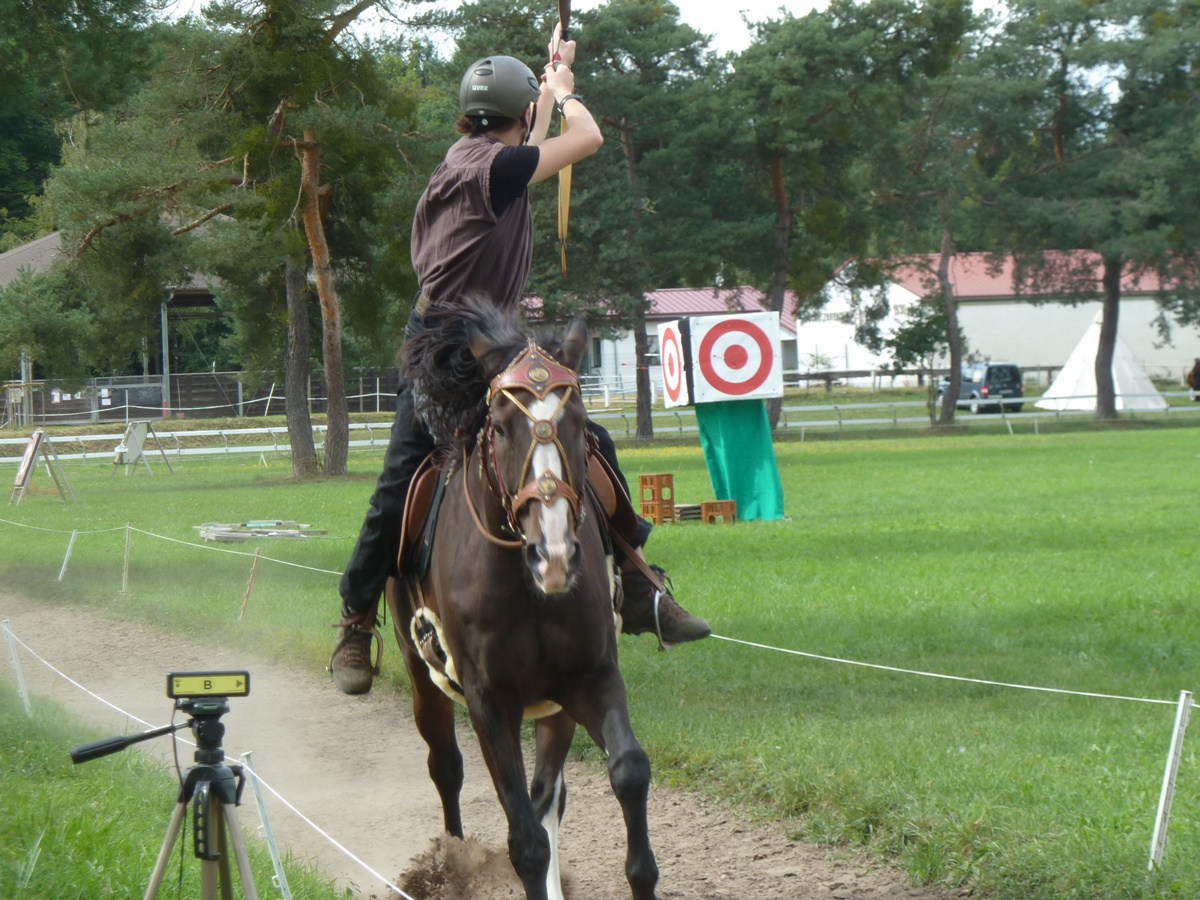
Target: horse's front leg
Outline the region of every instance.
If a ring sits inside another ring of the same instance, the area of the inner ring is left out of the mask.
[[[536,760],[530,792],[535,813],[546,830],[549,840],[550,858],[546,879],[547,894],[550,900],[559,900],[563,897],[558,852],[558,830],[566,806],[566,788],[563,776],[563,768],[575,731],[575,722],[564,711],[538,720],[536,731]]]
[[[655,888],[659,873],[649,839],[647,803],[651,773],[649,758],[636,739],[628,715],[625,685],[615,663],[592,682],[585,697],[574,707],[578,712],[578,719],[601,748],[607,752],[610,784],[621,806],[627,832],[626,875],[634,900],[656,900]]]
[[[523,708],[519,704],[503,703],[491,696],[474,696],[468,687],[468,707],[481,749],[509,825],[508,841],[510,861],[521,880],[528,900],[559,900],[548,895],[546,879],[550,861],[550,840],[536,814],[527,789],[520,735]]]
[[[427,767],[442,804],[445,832],[461,839],[464,835],[461,813],[461,791],[464,781],[463,760],[455,732],[454,704],[432,681],[426,664],[413,644],[409,631],[410,614],[407,600],[402,597],[403,588],[393,579],[388,580],[385,593],[392,613],[396,637],[402,652],[413,690],[413,712],[416,728],[428,746]]]

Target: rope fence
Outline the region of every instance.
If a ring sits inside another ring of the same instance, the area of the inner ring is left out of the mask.
[[[852,429],[875,429],[928,428],[930,421],[927,404],[921,401],[850,403],[812,406],[783,406],[776,433],[798,435],[803,441],[808,431],[841,433]],[[287,427],[248,427],[242,428],[178,430],[155,430],[156,437],[171,444],[163,450],[173,458],[245,453],[287,455],[291,450]],[[998,422],[1012,433],[1014,423],[1029,425],[1037,435],[1043,425],[1094,417],[1094,410],[1068,409],[1016,411],[1001,409],[999,417],[959,417],[958,424],[994,425]],[[84,460],[111,456],[123,433],[84,435],[51,435],[53,442],[64,449],[76,444],[80,451],[59,453],[61,460]],[[650,415],[656,437],[698,438],[699,430],[693,410],[653,410]],[[606,398],[603,408],[589,410],[589,417],[604,425],[612,434],[630,440],[637,439],[637,413],[610,406]],[[390,435],[390,423],[351,423],[348,450],[385,448]],[[1123,410],[1120,415],[1135,419],[1176,419],[1200,416],[1200,404],[1169,406],[1162,410]],[[0,438],[0,464],[19,464],[28,437]],[[165,422],[160,408],[135,408],[136,415],[126,416],[125,421],[142,420]],[[326,425],[313,425],[314,441],[323,446]],[[1188,398],[1189,391],[1164,393],[1167,398]],[[254,442],[261,434],[270,444]],[[103,424],[122,424],[119,420],[106,420]],[[1023,401],[1029,405],[1038,398],[1032,397]],[[365,431],[366,437],[353,437]],[[205,412],[203,407],[191,411]]]
[[[1177,707],[1176,720],[1165,772],[1152,843],[1149,867],[1152,871],[1161,864],[1177,771],[1190,712],[1196,705],[1190,692],[1182,690],[1178,700],[1147,698],[1016,683],[925,671],[819,654],[775,646],[714,633],[710,636],[717,641],[772,653],[902,675],[1054,695]],[[66,531],[39,527],[0,518],[0,524],[34,531],[71,536],[67,559],[78,535],[105,534],[124,530],[126,534],[122,592],[127,592],[130,549],[130,536],[134,533],[153,539],[194,548],[199,551],[226,553],[253,559],[250,586],[245,597],[248,603],[255,573],[260,562],[276,564],[337,577],[341,572],[312,567],[263,555],[260,550],[252,553],[185,541],[126,525],[87,532]],[[364,866],[359,859],[329,838],[332,843],[357,863]],[[58,581],[66,569],[66,558]]]

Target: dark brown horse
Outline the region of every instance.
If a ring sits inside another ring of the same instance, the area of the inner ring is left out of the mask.
[[[589,497],[586,416],[574,371],[587,344],[586,327],[576,321],[554,356],[526,339],[515,318],[503,316],[483,304],[467,304],[463,309],[428,316],[429,326],[406,344],[406,368],[419,408],[437,439],[453,446],[427,576],[389,584],[388,599],[413,688],[415,724],[429,747],[428,768],[441,798],[446,832],[463,837],[460,806],[463,766],[455,735],[452,696],[465,703],[509,825],[509,856],[530,900],[562,900],[556,837],[567,799],[562,770],[578,722],[607,754],[610,783],[623,811],[627,832],[626,875],[635,900],[654,900],[658,871],[648,838],[647,799],[651,774],[648,757],[636,740],[628,717],[625,685],[618,667],[614,596],[616,577],[602,530],[602,517]],[[523,717],[537,717],[535,774],[528,790],[520,734]]]

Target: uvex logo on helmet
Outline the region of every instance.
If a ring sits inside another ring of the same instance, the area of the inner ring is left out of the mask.
[[[502,116],[508,118],[519,118],[530,104],[537,100],[540,92],[538,80],[528,66],[513,57],[505,56],[490,56],[478,60],[465,71],[460,88],[460,107],[462,114],[470,116]]]

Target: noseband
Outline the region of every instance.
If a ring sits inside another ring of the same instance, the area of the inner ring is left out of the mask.
[[[490,382],[487,397],[489,412],[480,434],[481,465],[488,484],[504,510],[509,531],[520,540],[502,542],[489,534],[489,539],[507,546],[519,547],[529,543],[519,523],[518,514],[530,502],[539,501],[547,508],[560,499],[566,500],[578,528],[583,515],[578,486],[567,462],[568,458],[558,434],[557,421],[573,392],[578,390],[578,379],[576,373],[552,359],[531,341],[524,351],[502,372]],[[505,483],[495,445],[495,431],[491,406],[500,395],[506,397],[531,421],[533,439],[523,463],[516,492],[510,492]],[[562,460],[567,481],[548,469],[540,474],[532,472],[534,453],[539,446],[553,444]],[[566,389],[560,402],[549,418],[539,418],[517,397],[519,393],[530,394],[540,402],[558,387]]]

